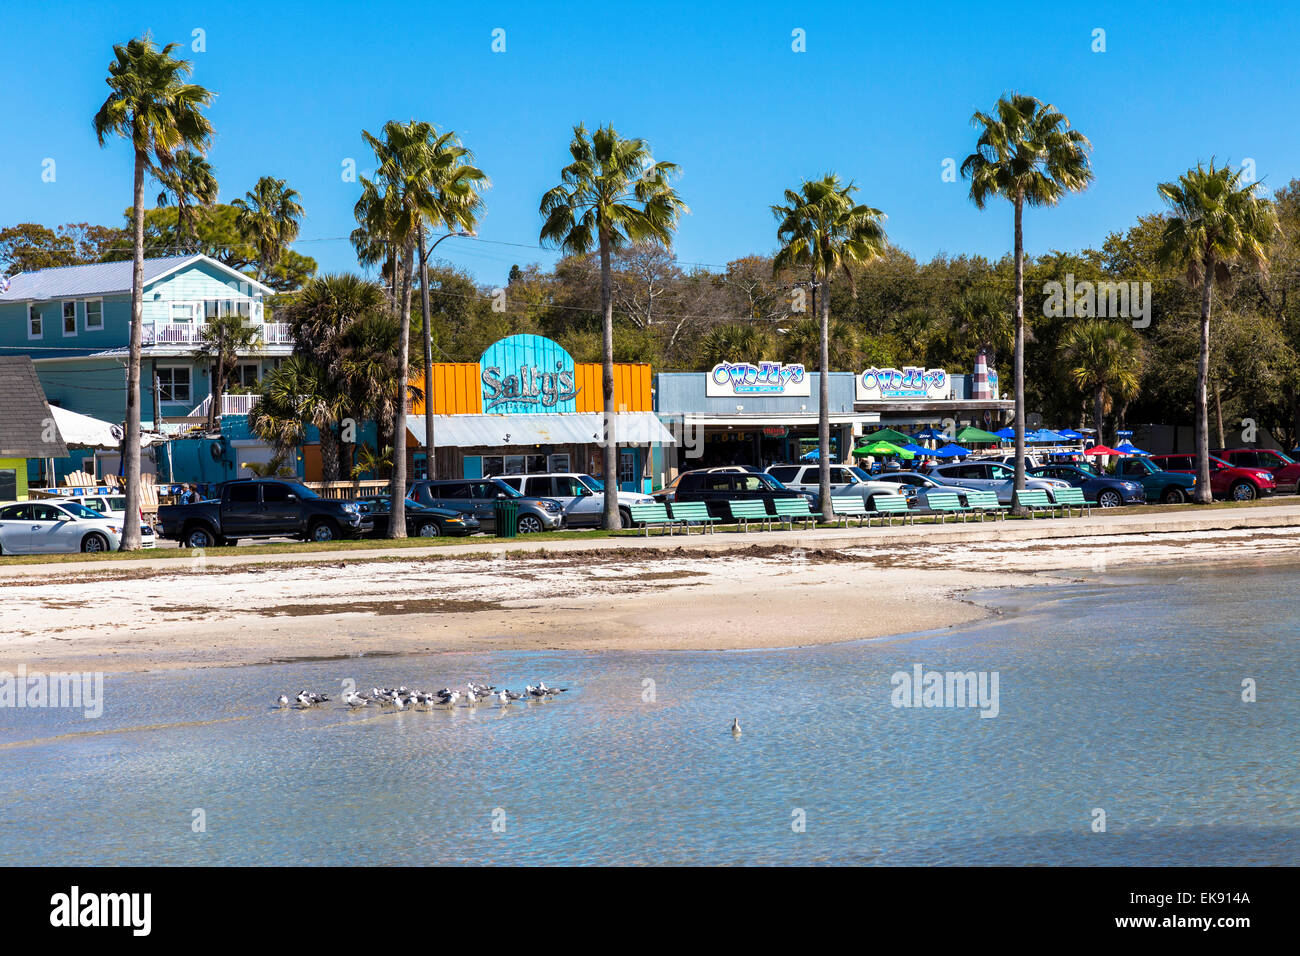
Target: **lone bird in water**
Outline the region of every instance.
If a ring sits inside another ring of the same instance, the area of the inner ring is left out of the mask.
[[[280,708],[284,708],[288,707],[289,703],[289,699],[286,694],[282,694],[277,698],[277,703]]]
[[[738,718],[739,717],[733,717],[733,723],[731,726],[730,731],[733,737],[739,737],[742,733]]]

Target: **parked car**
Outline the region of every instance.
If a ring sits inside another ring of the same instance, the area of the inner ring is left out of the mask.
[[[1241,501],[1271,495],[1276,491],[1277,485],[1271,473],[1263,469],[1234,467],[1224,460],[1210,455],[1210,482],[1213,497]],[[1167,454],[1150,457],[1153,464],[1169,472],[1195,476],[1197,471],[1195,454]],[[1129,459],[1122,459],[1120,464],[1124,464]]]
[[[362,515],[357,502],[324,499],[299,482],[271,479],[237,479],[220,484],[216,498],[183,505],[167,505],[159,507],[158,518],[162,536],[192,548],[235,545],[239,539],[285,536],[314,541],[329,541],[344,537],[358,537],[373,529],[373,523]]]
[[[558,500],[564,508],[566,527],[595,527],[601,525],[604,505],[604,486],[601,481],[589,475],[578,473],[546,473],[521,475],[497,476],[500,481],[527,496]],[[620,491],[615,492],[623,527],[630,527],[632,523],[630,506],[655,503],[655,499],[644,493]]]
[[[93,553],[119,550],[124,527],[121,520],[105,516],[94,510],[75,502],[27,501],[0,506],[0,554],[30,554],[82,552]],[[142,547],[151,548],[157,543],[152,529],[141,525]]]
[[[977,458],[968,458],[967,461],[992,461],[1000,463],[1014,469],[1015,465],[1015,455],[1010,453],[1005,455],[981,455]],[[1046,460],[1034,455],[1026,454],[1024,458],[1026,471],[1046,465]]]
[[[898,489],[896,485],[883,481],[883,475],[874,476],[862,468],[840,464],[830,464],[829,469],[832,496],[861,496],[870,508],[875,494],[898,494]],[[768,466],[765,471],[789,489],[810,493],[816,499],[819,494],[820,465],[814,462]]]
[[[1142,485],[1148,501],[1172,504],[1185,502],[1191,499],[1195,481],[1194,475],[1163,470],[1149,458],[1138,456],[1131,456],[1118,459],[1113,477],[1138,482]],[[1091,470],[1091,466],[1080,466]]]
[[[405,504],[405,516],[408,537],[464,536],[480,531],[479,521],[474,516],[444,508],[426,506],[407,497]],[[372,522],[373,528],[368,534],[378,537],[386,537],[389,531],[392,500],[390,496],[372,496],[356,500],[362,516]]]
[[[1002,504],[1013,504],[1015,485],[1015,472],[1013,467],[995,461],[969,461],[954,463],[944,463],[934,466],[928,474],[940,483],[981,490],[994,490]],[[1069,487],[1069,483],[1058,479],[1027,477],[1025,485],[1027,490],[1045,490],[1050,496],[1056,489]]]
[[[968,504],[966,488],[954,485],[946,485],[928,475],[910,471],[903,471],[879,476],[878,481],[892,485],[897,489],[895,493],[903,494],[916,506],[929,508],[929,496],[930,492],[945,493],[956,493],[963,507]]]
[[[1147,501],[1145,491],[1140,481],[1098,475],[1089,468],[1074,464],[1051,464],[1031,469],[1026,473],[1034,477],[1058,479],[1082,490],[1085,499],[1104,508],[1120,507],[1125,504],[1143,504]]]
[[[1300,463],[1276,450],[1260,448],[1237,448],[1239,449],[1214,450],[1211,454],[1238,468],[1266,470],[1270,472],[1279,491],[1294,491],[1300,495]]]
[[[125,521],[125,496],[114,494],[88,494],[81,495],[66,495],[50,500],[58,502],[73,502],[84,506],[106,517],[114,518],[121,522]],[[149,521],[142,508],[136,516],[143,526],[149,525]],[[150,536],[154,536],[151,527]]]
[[[815,496],[809,493],[789,489],[770,474],[745,471],[727,471],[710,469],[683,472],[676,483],[673,502],[705,501],[710,515],[730,522],[731,516],[726,504],[727,500],[760,500],[766,503],[768,514],[775,514],[774,500],[796,497],[804,497],[815,511]]]
[[[498,499],[509,498],[515,499],[518,506],[518,532],[524,534],[561,529],[564,525],[564,508],[556,499],[524,495],[499,479],[426,479],[413,482],[407,496],[422,505],[450,509],[476,518],[483,531],[492,532],[496,530],[495,503]]]
[[[690,472],[681,472],[662,489],[652,492],[651,496],[656,502],[668,503],[674,500],[677,488],[683,475]],[[750,473],[755,470],[749,466],[714,466],[700,469],[693,471],[704,473]]]

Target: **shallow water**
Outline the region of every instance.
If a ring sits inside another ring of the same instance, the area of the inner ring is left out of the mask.
[[[939,633],[824,647],[744,652],[608,653],[481,652],[106,676],[104,716],[90,721],[67,709],[0,708],[0,864],[562,863],[1245,864],[1300,862],[1299,662],[1300,610],[1291,596],[1299,564],[1109,575],[1090,583],[988,596],[1004,613],[980,625]],[[402,683],[431,689],[475,679],[519,689],[538,679],[573,690],[545,703],[424,713],[350,713],[336,703],[307,711],[271,709],[274,696],[304,688],[335,692],[346,677],[362,688]],[[987,720],[972,708],[897,708],[891,705],[891,675],[919,663],[928,669],[997,672],[1000,714]],[[863,593],[863,615],[889,615],[889,608]],[[1258,702],[1241,701],[1243,678],[1258,681]],[[1092,832],[1095,808],[1106,811],[1106,832]],[[203,810],[205,831],[193,832],[194,810]],[[743,724],[739,739],[727,732],[733,715]]]

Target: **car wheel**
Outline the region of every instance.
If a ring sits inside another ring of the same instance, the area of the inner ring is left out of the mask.
[[[1111,490],[1107,490],[1100,493],[1098,500],[1099,506],[1103,508],[1113,508],[1122,506],[1122,498],[1118,492]]]
[[[422,537],[436,537],[440,535],[441,530],[437,522],[427,521],[419,524],[417,530],[417,536]]]
[[[1184,503],[1187,499],[1185,491],[1180,487],[1175,486],[1166,489],[1161,496],[1161,502],[1168,504],[1179,504]]]
[[[523,534],[539,533],[545,530],[540,519],[533,515],[524,514],[518,518],[517,527],[518,533]]]
[[[186,546],[192,549],[205,549],[214,546],[215,542],[214,536],[208,529],[201,527],[196,527],[188,530],[185,535],[184,541]]]
[[[620,508],[619,511],[621,527],[625,529],[631,528],[633,523],[630,509]]]
[[[109,540],[101,534],[97,533],[89,533],[83,539],[81,545],[81,551],[85,553],[93,553],[106,552],[109,548]]]
[[[1229,493],[1231,498],[1236,501],[1245,501],[1254,500],[1258,495],[1257,491],[1254,485],[1249,482],[1242,480],[1231,486]]]
[[[336,539],[338,535],[337,530],[331,522],[327,521],[319,521],[312,525],[309,531],[309,536],[312,541],[321,542],[328,542]]]

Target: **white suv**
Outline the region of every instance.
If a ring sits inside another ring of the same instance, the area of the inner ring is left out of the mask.
[[[873,495],[895,495],[901,493],[898,485],[878,480],[861,468],[832,463],[829,467],[832,496],[842,496],[861,495],[868,507],[873,507]],[[793,490],[818,494],[820,485],[820,464],[806,463],[767,466],[766,472],[787,487]]]
[[[563,506],[566,527],[597,527],[601,524],[604,501],[604,490],[602,482],[589,475],[577,473],[548,473],[544,474],[509,475],[493,476],[498,480],[518,490],[524,495],[558,500]],[[630,505],[655,504],[655,499],[641,493],[618,491],[616,495],[623,526],[630,527],[632,523]]]

